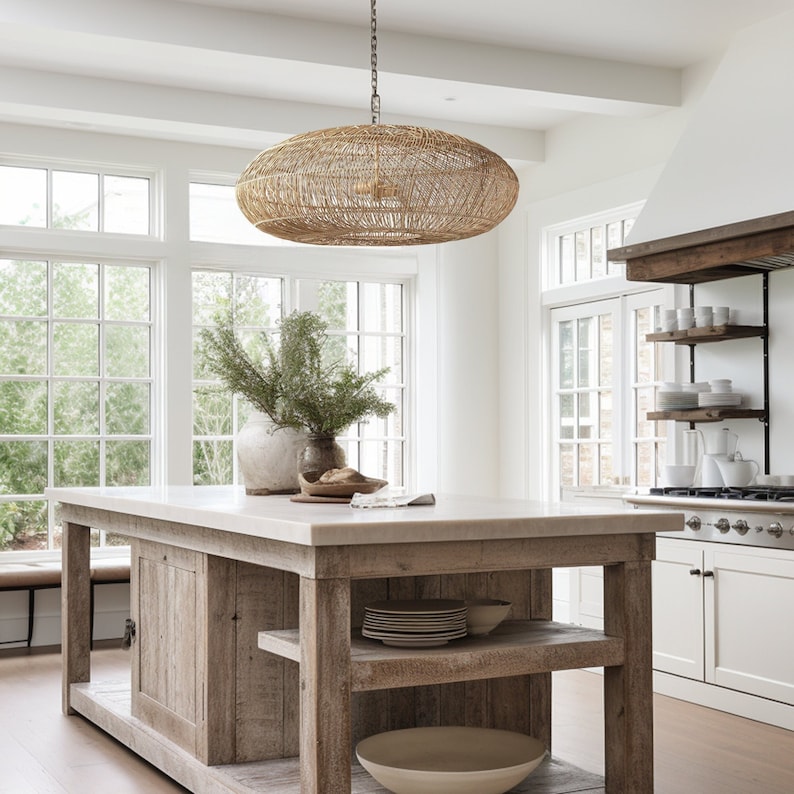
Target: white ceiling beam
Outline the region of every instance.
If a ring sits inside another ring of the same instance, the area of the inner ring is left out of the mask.
[[[0,66],[0,116],[10,121],[82,127],[123,134],[152,134],[168,139],[180,138],[200,142],[261,149],[294,134],[320,128],[369,122],[358,109],[263,99],[88,77],[80,77]],[[385,122],[440,127],[475,140],[517,164],[541,162],[544,155],[544,134],[540,132],[411,116],[389,115]]]
[[[361,27],[159,0],[138,0],[134,3],[108,3],[104,0],[28,0],[24,3],[4,4],[0,16],[6,23],[3,37],[12,48],[15,39],[44,30],[70,35],[84,51],[100,44],[99,39],[110,39],[122,58],[125,44],[139,48],[144,42],[154,54],[158,46],[193,49],[195,59],[211,59],[214,54],[262,58],[303,64],[368,70],[369,58],[368,14]],[[379,34],[379,67],[392,74],[514,88],[557,97],[558,106],[579,110],[575,100],[586,96],[593,106],[602,100],[607,108],[621,102],[668,108],[680,103],[680,70],[639,65],[601,59],[556,54],[392,32],[382,25]]]

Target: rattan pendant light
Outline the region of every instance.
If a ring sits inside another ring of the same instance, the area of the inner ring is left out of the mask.
[[[288,240],[319,245],[378,246],[439,243],[471,237],[492,229],[510,213],[518,196],[518,180],[512,168],[494,152],[466,138],[433,129],[412,126],[380,124],[380,98],[377,92],[377,49],[375,0],[371,0],[372,124],[323,129],[294,136],[260,153],[237,179],[236,198],[245,217],[261,231]]]

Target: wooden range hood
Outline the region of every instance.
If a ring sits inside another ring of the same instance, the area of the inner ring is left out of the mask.
[[[627,279],[634,281],[661,282],[693,284],[772,271],[794,266],[794,211],[782,213],[646,242],[628,245],[608,250],[609,261],[627,264]]]

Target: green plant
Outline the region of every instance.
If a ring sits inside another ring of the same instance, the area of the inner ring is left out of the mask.
[[[327,356],[327,323],[313,312],[294,312],[280,322],[278,345],[272,335],[264,334],[264,360],[258,364],[248,355],[234,330],[230,316],[222,317],[214,329],[204,329],[201,335],[208,368],[221,379],[230,390],[245,397],[255,408],[267,414],[276,426],[303,429],[312,435],[336,436],[352,424],[362,421],[371,416],[385,417],[394,410],[394,405],[381,398],[373,385],[388,372],[388,367],[362,375],[349,363]]]

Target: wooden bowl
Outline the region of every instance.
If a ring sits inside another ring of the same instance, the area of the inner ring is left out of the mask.
[[[517,785],[539,765],[545,757],[546,749],[541,741],[523,734],[502,730],[456,726],[402,729],[374,735],[357,744],[356,754],[363,767],[383,786],[396,794],[502,794]]]
[[[338,497],[351,497],[355,493],[372,494],[389,483],[385,480],[367,477],[360,482],[324,483],[317,482],[324,472],[312,471],[302,473],[298,476],[301,492],[306,495],[315,496]]]

